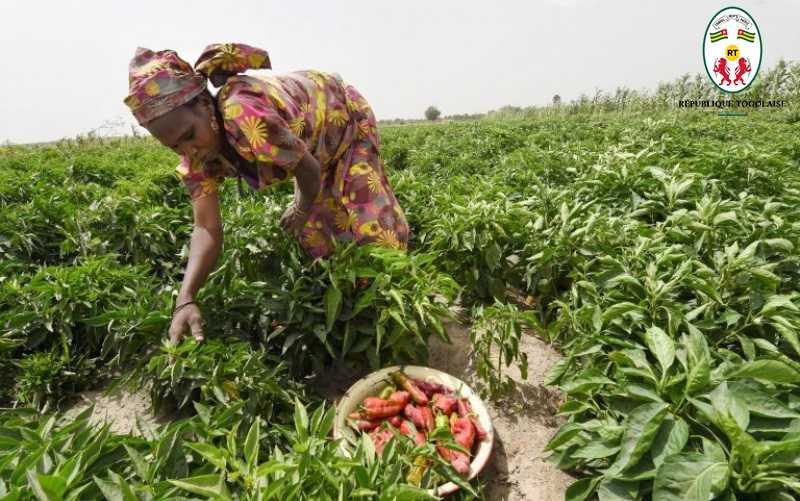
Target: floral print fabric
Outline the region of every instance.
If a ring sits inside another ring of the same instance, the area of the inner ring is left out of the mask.
[[[315,258],[331,253],[334,239],[343,242],[373,243],[387,248],[406,249],[408,238],[408,225],[386,176],[384,165],[379,156],[379,136],[374,115],[364,98],[351,86],[344,83],[338,75],[312,71],[303,71],[280,76],[253,76],[239,75],[229,78],[219,92],[218,101],[223,117],[226,137],[241,157],[235,166],[222,159],[202,165],[183,157],[177,172],[194,200],[213,194],[225,177],[241,176],[255,189],[262,189],[289,178],[292,171],[308,150],[322,166],[322,187],[311,209],[301,237],[302,246]]]

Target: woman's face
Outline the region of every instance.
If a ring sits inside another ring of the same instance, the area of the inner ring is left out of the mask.
[[[190,159],[195,159],[201,163],[212,161],[220,155],[222,143],[220,133],[214,131],[212,127],[212,120],[214,116],[214,103],[208,96],[201,94],[195,104],[182,106],[171,111],[153,120],[145,125],[146,129],[165,146],[171,149],[181,156],[185,156]]]

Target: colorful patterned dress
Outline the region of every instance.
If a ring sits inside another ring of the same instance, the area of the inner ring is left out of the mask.
[[[406,250],[408,240],[408,225],[387,178],[384,165],[379,155],[379,136],[373,111],[360,94],[337,75],[313,71],[302,71],[280,76],[237,75],[227,80],[218,94],[218,103],[223,116],[227,140],[242,157],[236,166],[221,157],[215,162],[201,164],[183,156],[176,171],[195,201],[217,191],[224,178],[240,176],[253,188],[259,190],[287,179],[307,150],[320,162],[322,183],[321,189],[311,209],[301,236],[301,245],[313,257],[324,257],[332,251],[334,239],[343,242],[373,243],[383,247]]]

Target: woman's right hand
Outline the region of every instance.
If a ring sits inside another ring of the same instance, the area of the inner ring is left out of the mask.
[[[201,312],[197,304],[190,304],[181,308],[174,314],[169,331],[170,339],[172,345],[177,346],[181,341],[187,329],[189,330],[198,343],[204,340],[202,325],[203,321]],[[174,362],[174,356],[170,356],[170,363]]]

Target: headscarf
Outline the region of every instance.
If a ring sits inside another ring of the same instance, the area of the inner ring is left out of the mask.
[[[188,102],[207,89],[207,79],[216,87],[222,86],[229,77],[250,69],[272,69],[267,51],[242,44],[213,44],[206,47],[198,59],[194,69],[173,50],[154,51],[139,47],[129,65],[129,94],[124,100],[138,122],[142,125]]]

